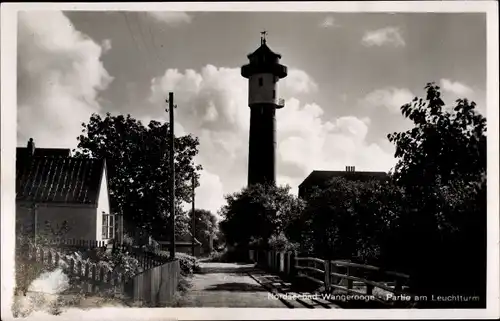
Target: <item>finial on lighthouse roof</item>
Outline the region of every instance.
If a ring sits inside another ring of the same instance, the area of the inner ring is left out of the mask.
[[[261,32],[261,45],[266,43],[266,39],[267,31],[265,30]]]

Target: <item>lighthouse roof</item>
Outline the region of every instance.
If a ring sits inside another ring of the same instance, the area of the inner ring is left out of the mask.
[[[259,57],[264,57],[277,58],[281,59],[281,55],[272,51],[267,45],[265,41],[263,41],[260,47],[252,53],[247,56],[250,60],[250,58],[258,56]]]

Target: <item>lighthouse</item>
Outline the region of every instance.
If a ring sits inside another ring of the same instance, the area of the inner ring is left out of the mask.
[[[276,110],[284,107],[284,100],[279,97],[278,86],[279,80],[287,76],[287,67],[279,63],[281,55],[273,52],[266,44],[266,32],[261,32],[261,43],[259,49],[248,55],[249,63],[241,67],[241,75],[248,80],[248,105],[251,111],[250,122],[248,168],[248,185],[259,184],[275,184],[276,180]]]

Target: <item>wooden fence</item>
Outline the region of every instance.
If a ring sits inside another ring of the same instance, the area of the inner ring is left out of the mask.
[[[51,246],[62,246],[82,248],[90,249],[106,247],[108,245],[109,241],[86,240],[84,239],[64,239],[54,238],[56,239],[51,239],[45,240],[40,244]]]
[[[133,275],[128,275],[116,270],[112,271],[106,265],[89,262],[83,262],[68,256],[48,247],[30,245],[23,248],[25,252],[23,256],[27,259],[27,262],[38,263],[49,268],[53,268],[60,267],[69,277],[77,285],[78,289],[86,293],[100,293],[107,291],[124,294],[134,301],[141,301],[147,305],[157,306],[160,305],[165,305],[172,301],[177,288],[180,272],[180,265],[178,260],[155,259],[135,254],[139,259],[142,268],[139,274]]]
[[[250,260],[270,269],[271,271],[289,276],[304,278],[315,284],[324,291],[329,293],[338,291],[361,295],[373,295],[374,299],[384,304],[389,303],[385,300],[381,299],[389,293],[393,295],[403,295],[411,298],[412,296],[406,292],[409,279],[408,275],[402,273],[387,271],[375,266],[358,264],[343,260],[327,260],[311,257],[301,257],[291,252],[260,251],[250,250],[249,256]]]

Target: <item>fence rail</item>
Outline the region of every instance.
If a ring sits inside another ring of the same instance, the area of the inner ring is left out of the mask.
[[[318,285],[324,292],[333,292],[336,290],[353,294],[364,295],[372,295],[374,299],[381,303],[387,304],[388,300],[382,300],[381,297],[389,293],[396,295],[413,296],[405,291],[405,287],[409,280],[409,275],[397,272],[387,271],[379,267],[355,263],[345,260],[327,260],[311,257],[300,257],[296,253],[286,252],[262,251],[250,250],[249,256],[250,260],[269,268],[275,272],[280,272],[289,276],[300,277]],[[289,261],[287,264],[283,262]]]

